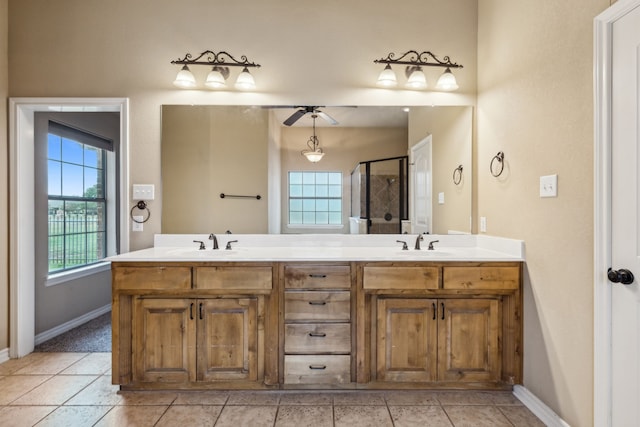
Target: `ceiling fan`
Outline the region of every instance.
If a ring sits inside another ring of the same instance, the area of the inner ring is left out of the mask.
[[[282,123],[287,126],[291,126],[306,114],[314,114],[323,119],[332,125],[336,125],[340,124],[333,118],[327,114],[319,110],[320,106],[300,106],[294,108],[300,108],[295,112]]]

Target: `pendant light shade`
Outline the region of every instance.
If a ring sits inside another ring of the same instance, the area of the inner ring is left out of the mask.
[[[324,155],[324,153],[318,148],[319,151],[308,151],[303,153],[307,159],[308,160],[313,163],[316,163],[320,161]]]
[[[186,64],[182,68],[178,73],[173,83],[177,87],[185,89],[192,88],[196,86],[196,81],[194,76]]]
[[[388,88],[397,86],[397,78],[395,73],[388,63],[380,74],[376,84],[379,86]]]
[[[415,67],[409,67],[410,74],[406,84],[406,88],[417,90],[427,89],[427,83],[425,75],[420,65]]]
[[[256,88],[255,81],[253,77],[249,72],[246,66],[240,74],[239,74],[235,84],[235,88],[239,90],[253,90]]]
[[[455,77],[448,67],[443,74],[439,78],[436,87],[437,89],[445,91],[450,91],[457,90],[459,86],[458,85]]]

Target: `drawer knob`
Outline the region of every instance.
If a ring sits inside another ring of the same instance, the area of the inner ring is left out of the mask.
[[[326,337],[326,333],[322,333],[310,332],[308,335],[311,337]]]
[[[326,301],[309,301],[309,305],[313,305],[322,306],[326,305]]]
[[[314,370],[324,370],[326,369],[326,365],[309,365],[309,369]]]

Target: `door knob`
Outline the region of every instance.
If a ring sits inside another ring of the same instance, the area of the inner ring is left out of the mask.
[[[631,284],[634,280],[634,276],[632,272],[626,269],[613,270],[612,268],[609,268],[607,274],[609,280],[614,283],[621,283],[625,285]]]

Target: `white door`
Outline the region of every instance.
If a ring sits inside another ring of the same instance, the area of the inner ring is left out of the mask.
[[[614,22],[612,26],[612,46],[611,149],[612,160],[611,165],[611,266],[613,270],[609,274],[611,293],[611,336],[612,426],[640,426],[640,287],[640,211],[638,207],[640,183],[640,133],[640,5]],[[625,276],[627,270],[636,274],[635,280]]]
[[[411,148],[411,157],[410,162],[412,182],[410,189],[411,194],[410,198],[411,222],[412,233],[431,233],[432,207],[431,203],[432,185],[431,153],[432,147],[432,136],[430,135]]]

